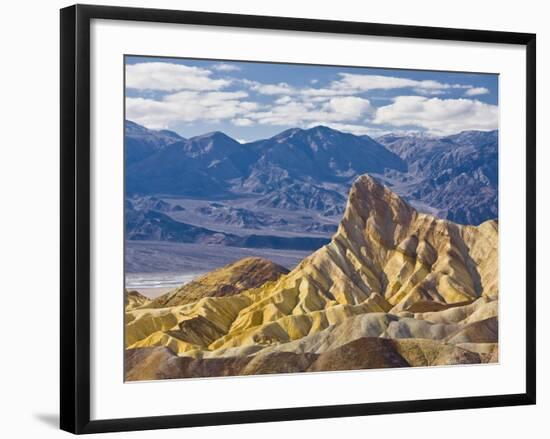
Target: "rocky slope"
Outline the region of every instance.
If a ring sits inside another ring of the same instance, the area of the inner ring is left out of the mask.
[[[166,241],[184,243],[198,243],[208,245],[217,245],[233,247],[258,248],[297,250],[315,250],[326,243],[329,239],[321,237],[301,237],[253,234],[239,235],[214,230],[174,220],[171,216],[161,211],[145,208],[138,210],[134,209],[135,204],[126,199],[125,210],[125,236],[127,240],[144,241]]]
[[[169,348],[159,347],[127,350],[125,358],[126,372],[126,379],[130,381],[180,378],[288,373],[367,369],[378,368],[433,366],[456,364],[480,364],[494,361],[493,353],[477,353],[459,347],[430,340],[400,339],[392,339],[376,337],[362,337],[333,350],[319,354],[305,353],[279,352],[249,356],[200,359],[175,355]]]
[[[150,304],[151,300],[146,297],[137,291],[125,291],[125,310],[127,311],[132,310],[139,307]]]
[[[139,211],[153,210],[160,212],[179,212],[185,209],[178,204],[172,204],[160,199],[153,196],[144,196],[142,197],[136,196],[126,199],[126,203],[128,208],[132,210]]]
[[[292,371],[327,370],[471,363],[498,361],[498,224],[492,220],[477,226],[463,226],[418,212],[398,196],[367,175],[359,178],[352,187],[342,221],[331,242],[308,257],[290,273],[234,294],[204,298],[184,303],[177,301],[164,308],[145,306],[126,312],[127,379],[151,379],[196,376],[209,376]]]
[[[479,224],[484,221],[498,217],[498,131],[465,131],[458,134],[439,138],[435,137],[408,135],[385,135],[376,140],[401,157],[408,165],[408,173],[387,172],[388,181],[393,183],[400,194],[412,202],[429,207],[441,217],[464,224]]]
[[[287,269],[263,258],[255,257],[248,257],[208,273],[185,285],[175,289],[153,300],[148,306],[152,308],[161,308],[188,304],[206,297],[222,297],[231,296],[252,288],[260,287],[267,282],[276,280],[282,275],[288,273]]]
[[[313,209],[327,216],[340,216],[343,211],[351,183],[359,176],[365,173],[382,177],[395,191],[422,211],[463,224],[478,224],[498,216],[498,131],[467,131],[444,137],[390,134],[374,139],[368,136],[357,136],[321,126],[306,129],[290,129],[268,139],[242,144],[221,132],[216,132],[185,139],[170,131],[154,131],[126,121],[126,183],[127,195],[172,195],[213,200],[227,198],[244,200],[257,196],[257,203],[253,208],[254,212],[262,212],[265,208],[293,210]]]
[[[319,126],[307,130],[297,129],[288,130],[268,139],[242,144],[221,132],[210,133],[188,139],[179,138],[167,143],[164,135],[159,134],[158,144],[162,145],[151,152],[150,136],[156,133],[141,127],[148,134],[142,136],[145,143],[141,145],[127,128],[127,148],[135,147],[136,153],[127,152],[126,169],[126,194],[166,194],[216,199],[254,194],[266,195],[259,200],[258,209],[269,207],[295,210],[311,208],[335,215],[341,213],[349,186],[355,177],[366,172],[382,172],[386,169],[405,171],[407,166],[402,159],[371,138],[360,137]],[[127,121],[127,126],[135,130],[140,126]],[[336,190],[324,186],[337,184]],[[147,150],[148,154],[141,154],[140,150]],[[133,160],[138,155],[143,158]]]
[[[176,133],[168,130],[150,130],[133,122],[127,120],[125,123],[125,161],[127,165],[138,162],[160,151],[166,146],[172,143],[186,139]]]

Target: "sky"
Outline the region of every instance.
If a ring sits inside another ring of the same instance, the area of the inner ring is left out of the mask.
[[[349,67],[249,62],[127,56],[125,68],[126,118],[151,129],[170,129],[187,138],[215,131],[221,131],[242,142],[267,138],[293,127],[306,128],[323,125],[345,132],[374,137],[389,133],[420,133],[437,136],[449,135],[466,130],[498,130],[498,75],[494,74],[407,70],[364,67]]]

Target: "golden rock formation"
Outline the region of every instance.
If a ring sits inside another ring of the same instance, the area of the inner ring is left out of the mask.
[[[283,274],[289,273],[287,269],[263,258],[255,257],[248,257],[222,267],[206,274],[187,284],[173,290],[157,298],[147,306],[158,308],[182,305],[196,301],[205,297],[222,297],[234,295],[251,288],[259,287],[269,281],[276,280]]]
[[[136,359],[159,364],[179,354],[178,366],[164,377],[211,376],[229,374],[276,373],[282,369],[274,363],[278,359],[288,365],[286,371],[326,370],[492,362],[498,360],[498,223],[490,220],[478,226],[464,226],[418,212],[387,188],[366,175],[359,178],[352,187],[343,219],[331,242],[305,259],[290,274],[266,260],[248,258],[214,271],[137,309],[127,309],[126,340],[127,354],[136,365],[128,370],[127,379],[157,379],[159,375],[152,369],[145,374]],[[167,347],[170,352],[154,350],[160,347]]]
[[[137,291],[125,291],[125,307],[126,311],[132,310],[142,306],[147,305],[151,302],[150,299],[146,297]]]

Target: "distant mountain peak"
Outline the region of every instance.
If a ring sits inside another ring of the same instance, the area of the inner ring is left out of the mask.
[[[299,128],[291,128],[286,130],[285,130],[271,137],[273,139],[280,140],[284,140],[304,131],[303,129]]]
[[[318,125],[305,129],[296,127],[288,129],[272,137],[274,139],[281,141],[289,139],[297,135],[311,136],[312,135],[323,136],[332,135],[330,134],[345,136],[350,134],[322,125]]]
[[[498,216],[498,130],[489,131],[467,130],[453,135],[427,138],[395,134],[391,134],[377,138],[377,141],[401,157],[408,165],[408,177],[394,174],[389,177],[394,187],[400,188],[400,194],[406,197],[408,201],[423,211],[433,212],[439,216],[459,223],[476,225],[484,221]],[[417,179],[413,186],[407,183],[407,178]],[[434,210],[426,209],[427,205]]]
[[[436,136],[431,134],[427,132],[417,131],[412,132],[401,133],[397,132],[392,132],[376,137],[377,141],[379,139],[391,141],[393,139],[397,139],[406,138],[411,139],[428,140],[437,139],[442,136]]]
[[[498,134],[498,129],[494,130],[466,130],[458,132],[454,134],[446,135],[435,135],[425,131],[414,131],[401,133],[399,132],[392,132],[376,137],[376,139],[389,141],[406,138],[408,139],[429,140],[433,140],[455,138],[478,137],[494,136]]]
[[[235,143],[239,143],[239,142],[228,135],[221,131],[213,131],[201,135],[195,136],[189,139],[191,141],[195,140],[199,140],[210,139],[220,141],[229,141]]]
[[[479,130],[466,130],[452,135],[446,136],[447,139],[451,139],[459,142],[466,143],[476,144],[480,142],[490,141],[489,142],[498,140],[498,130],[489,130],[485,131]]]
[[[484,220],[498,216],[498,131],[481,131],[469,130],[448,136],[435,137],[425,133],[390,133],[375,139],[343,132],[324,125],[318,125],[305,129],[296,127],[285,130],[275,136],[249,143],[245,146],[221,131],[210,132],[187,140],[170,136],[164,131],[150,130],[131,121],[126,121],[125,145],[127,170],[127,189],[129,193],[190,195],[216,198],[230,194],[239,196],[262,194],[260,208],[286,206],[290,209],[314,209],[328,216],[341,213],[350,185],[357,176],[367,173],[375,174],[416,208],[464,224],[478,224]]]
[[[480,135],[493,134],[498,132],[498,129],[493,129],[495,130],[467,130],[461,131],[453,135],[461,135],[465,134]]]
[[[167,130],[152,130],[129,120],[125,120],[124,132],[125,138],[125,159],[127,164],[136,163],[149,157],[162,150],[169,145],[186,140],[175,132]]]
[[[157,130],[148,128],[135,122],[125,118],[125,133],[128,135],[136,135],[140,134],[143,135],[158,136],[167,138],[171,138],[175,140],[183,140],[184,138],[180,135],[172,130],[164,129]]]
[[[144,127],[128,119],[125,119],[125,126],[128,127],[140,128],[144,128]]]
[[[308,132],[320,132],[331,133],[348,134],[324,125],[317,125],[312,127],[311,127],[306,130]]]

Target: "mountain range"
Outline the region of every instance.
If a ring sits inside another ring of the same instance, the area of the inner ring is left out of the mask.
[[[370,175],[362,175],[352,184],[342,221],[330,242],[306,258],[290,272],[272,263],[256,258],[239,261],[207,274],[152,301],[127,292],[125,374],[127,380],[138,380],[254,374],[483,363],[498,361],[498,223],[492,219],[477,226],[461,225],[420,212]]]
[[[165,241],[183,243],[194,243],[234,247],[255,248],[265,248],[287,250],[315,250],[328,242],[328,238],[304,236],[283,236],[259,234],[236,234],[218,231],[174,220],[166,213],[153,209],[136,209],[131,201],[126,200],[125,215],[125,236],[127,240],[142,241]],[[138,198],[138,207],[143,199]],[[168,211],[173,211],[175,207],[171,207]]]
[[[498,131],[465,131],[458,134],[439,138],[413,135],[403,136],[388,135],[380,137],[376,140],[400,156],[408,164],[408,172],[403,174],[388,172],[388,181],[398,193],[414,203],[416,201],[429,206],[437,216],[464,224],[478,224],[486,220],[498,217]]]
[[[479,224],[488,219],[496,218],[498,213],[498,132],[467,131],[452,136],[436,137],[391,134],[374,139],[368,136],[357,136],[322,126],[306,129],[290,129],[270,138],[247,143],[240,143],[223,133],[215,132],[186,139],[173,132],[149,130],[130,121],[126,121],[125,143],[126,171],[125,175],[127,195],[165,195],[213,200],[254,198],[252,213],[272,208],[292,211],[313,210],[327,217],[339,217],[343,211],[350,186],[357,177],[366,173],[377,177],[419,210],[465,224]]]
[[[185,139],[175,132],[167,130],[150,130],[133,122],[125,120],[125,165],[127,166],[133,163],[138,162],[161,150],[166,146],[172,143],[185,140]]]

